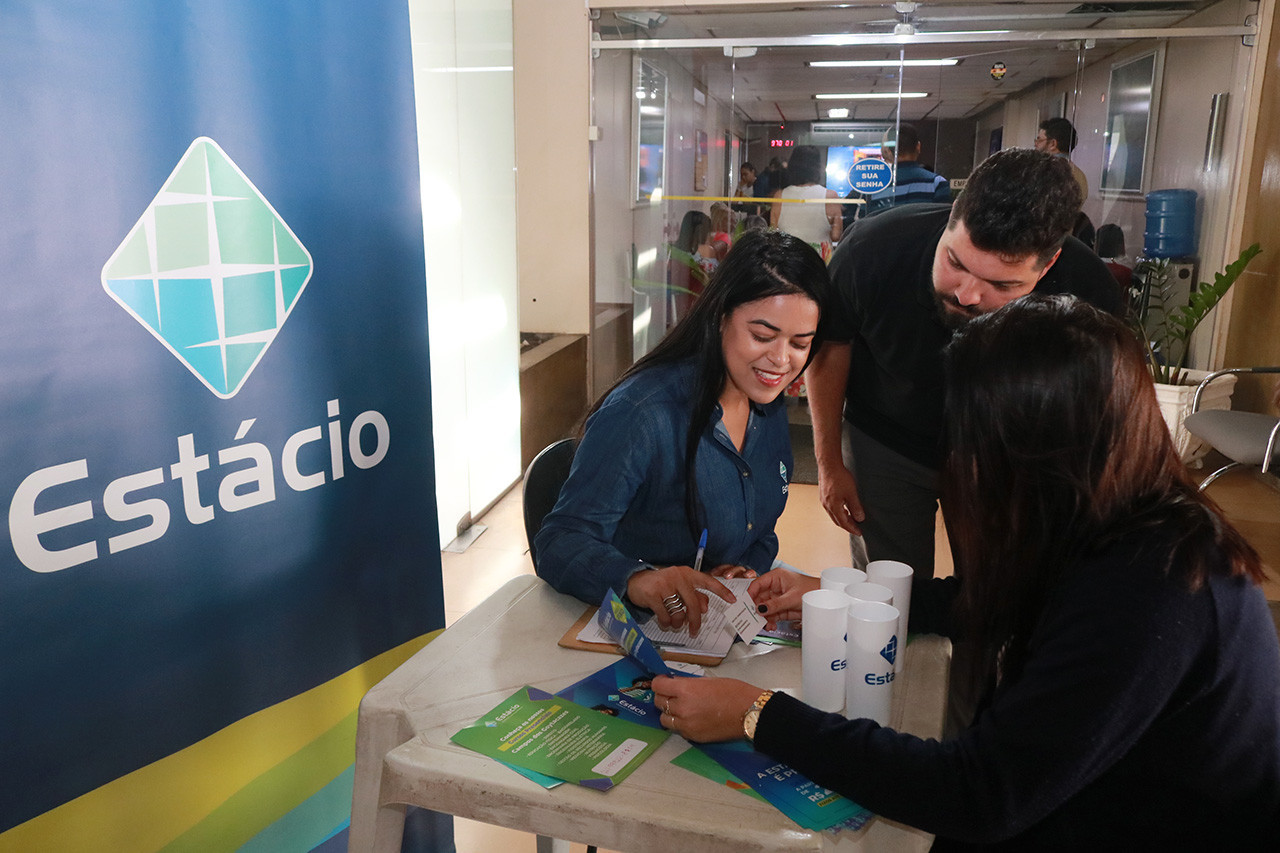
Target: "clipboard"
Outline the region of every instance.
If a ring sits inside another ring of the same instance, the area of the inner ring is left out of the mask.
[[[623,655],[622,651],[616,644],[585,642],[576,638],[579,633],[593,619],[599,608],[589,605],[583,613],[560,639],[557,643],[559,647],[618,655]],[[683,651],[675,651],[655,645],[660,655],[665,660],[697,664],[706,667],[718,666],[724,658],[711,655],[704,655]]]

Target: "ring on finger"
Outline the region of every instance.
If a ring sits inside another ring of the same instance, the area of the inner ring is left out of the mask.
[[[665,701],[663,710],[668,716],[672,716],[670,709],[670,702],[671,700],[669,696]]]

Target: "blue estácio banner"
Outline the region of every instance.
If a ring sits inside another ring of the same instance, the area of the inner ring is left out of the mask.
[[[0,554],[0,850],[309,849],[341,830],[349,811],[356,703],[363,692],[443,625],[433,472],[423,249],[407,5],[401,0],[342,2],[136,0],[123,4],[11,0],[0,7],[0,502],[8,510]]]

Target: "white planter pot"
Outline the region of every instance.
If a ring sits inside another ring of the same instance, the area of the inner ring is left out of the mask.
[[[1189,369],[1184,371],[1184,382],[1190,384],[1172,385],[1156,383],[1155,388],[1161,411],[1169,428],[1176,450],[1184,463],[1198,468],[1201,460],[1209,451],[1209,446],[1188,432],[1183,423],[1191,411],[1192,403],[1197,385],[1210,372]],[[1217,379],[1207,387],[1202,397],[1200,409],[1230,409],[1230,400],[1237,378],[1234,374],[1228,374]]]

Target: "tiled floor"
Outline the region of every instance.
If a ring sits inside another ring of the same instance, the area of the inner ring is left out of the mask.
[[[533,573],[524,531],[518,485],[479,521],[489,527],[463,554],[442,553],[446,617],[449,625],[515,575]],[[848,537],[828,520],[819,503],[816,486],[792,484],[788,505],[778,525],[781,559],[815,575],[826,567],[848,564]],[[1247,473],[1232,473],[1212,485],[1209,492],[1263,556],[1263,560],[1273,571],[1267,590],[1270,601],[1280,602],[1280,584],[1273,570],[1280,565],[1280,492],[1263,484]],[[535,853],[536,843],[533,835],[457,818],[455,827],[457,853]],[[937,574],[949,573],[952,562],[939,521]],[[584,853],[585,845],[575,844],[570,846],[571,853]]]

